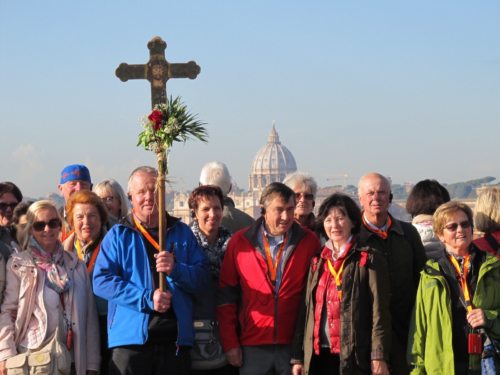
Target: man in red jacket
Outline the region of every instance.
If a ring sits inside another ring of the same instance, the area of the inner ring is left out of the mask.
[[[221,341],[229,363],[240,368],[240,375],[254,375],[270,373],[286,375],[290,374],[290,349],[308,268],[312,257],[321,247],[318,239],[312,232],[300,226],[294,221],[295,193],[284,184],[274,182],[264,189],[260,201],[262,216],[252,225],[235,233],[230,241],[221,267],[217,313],[220,329]]]

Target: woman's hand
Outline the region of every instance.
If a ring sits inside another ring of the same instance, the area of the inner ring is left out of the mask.
[[[386,362],[382,360],[372,360],[371,363],[372,374],[375,375],[390,375],[389,370]]]
[[[305,373],[303,364],[294,364],[292,368],[292,375],[304,375]]]
[[[6,365],[6,361],[4,360],[5,361],[0,361],[0,375],[7,375],[7,370],[5,366]]]
[[[482,327],[486,325],[486,318],[483,310],[478,308],[479,309],[474,309],[467,313],[467,320],[473,329],[474,328]]]

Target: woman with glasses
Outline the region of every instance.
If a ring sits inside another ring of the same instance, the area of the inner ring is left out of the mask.
[[[60,337],[64,351],[68,351],[73,362],[61,369],[61,374],[69,374],[71,370],[78,375],[95,374],[99,369],[99,330],[95,304],[86,267],[75,254],[65,251],[59,240],[62,222],[57,210],[51,201],[43,200],[33,203],[29,208],[27,214],[27,245],[25,251],[13,254],[7,264],[7,279],[0,317],[0,374],[5,375],[8,367],[14,373],[23,373],[23,364],[9,359],[19,354],[34,351],[45,346],[56,335]]]
[[[318,221],[322,226],[322,234],[329,239],[320,254],[313,258],[307,279],[305,298],[297,324],[292,350],[293,375],[372,374],[389,375],[388,363],[390,346],[391,328],[389,306],[389,280],[386,260],[383,255],[359,242],[357,236],[361,226],[361,212],[356,203],[347,195],[335,193],[323,201],[318,212]]]
[[[315,198],[317,190],[317,184],[313,177],[307,174],[300,172],[295,172],[285,177],[287,178],[282,182],[294,191],[296,204],[294,212],[294,218],[301,226],[309,229],[315,232],[315,217],[313,212],[315,205]]]
[[[440,256],[433,260],[428,261],[421,275],[409,337],[408,358],[415,374],[431,373],[436,374],[480,374],[482,349],[487,333],[492,338],[500,338],[500,289],[497,285],[500,281],[500,261],[485,252],[479,251],[472,245],[473,235],[473,215],[471,209],[465,204],[454,200],[439,206],[433,216],[434,231],[444,246]]]
[[[109,214],[111,223],[116,223],[122,218],[128,215],[129,209],[127,203],[127,198],[122,188],[118,182],[113,179],[108,179],[96,184],[93,188],[93,192],[97,194],[102,200]]]
[[[16,230],[14,224],[14,210],[18,204],[22,201],[23,197],[21,192],[17,186],[11,182],[1,182],[0,185],[0,256],[2,256],[6,262],[12,253],[21,250],[17,243],[16,234]]]

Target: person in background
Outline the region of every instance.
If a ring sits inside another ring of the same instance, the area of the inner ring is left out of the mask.
[[[11,254],[21,250],[20,246],[18,244],[16,234],[16,229],[14,225],[14,211],[16,207],[22,200],[23,196],[19,188],[13,182],[1,182],[0,185],[0,254],[6,263]]]
[[[231,177],[227,167],[224,163],[215,161],[204,164],[202,168],[199,181],[200,185],[214,185],[221,188],[224,198],[224,208],[223,212],[222,225],[232,233],[234,233],[243,228],[250,226],[255,221],[252,217],[246,213],[236,208],[233,200],[228,195],[232,187]]]
[[[474,222],[477,230],[483,233],[482,237],[478,238],[473,241],[474,245],[480,249],[500,258],[500,187],[496,186],[489,186],[487,187],[482,187],[478,194],[475,206]]]
[[[158,173],[154,168],[143,166],[137,168],[131,173],[128,184],[128,193],[132,207],[129,217],[111,228],[103,239],[93,272],[93,287],[96,295],[108,301],[108,344],[111,349],[109,374],[178,375],[188,375],[190,370],[190,348],[193,344],[194,334],[192,315],[192,295],[202,292],[209,282],[209,271],[207,259],[188,226],[165,212],[166,232],[160,234],[156,186]],[[159,251],[159,235],[165,236],[165,251]],[[166,291],[160,290],[160,272],[167,287]]]
[[[220,275],[217,314],[220,327],[221,341],[229,363],[240,368],[240,375],[258,375],[270,372],[279,375],[290,375],[291,347],[308,269],[311,259],[321,246],[317,236],[310,231],[304,229],[294,221],[295,192],[282,183],[275,182],[268,185],[263,191],[260,199],[261,217],[249,227],[234,234],[229,243],[222,265]]]
[[[7,264],[7,281],[0,316],[0,374],[6,375],[6,359],[30,349],[35,350],[43,346],[60,329],[66,339],[61,345],[70,350],[76,375],[95,375],[99,369],[99,330],[95,303],[88,275],[85,266],[75,254],[64,251],[58,237],[62,223],[57,209],[51,201],[42,200],[34,203],[29,207],[27,215],[28,222],[26,227],[29,232],[29,241],[25,251],[12,254]],[[67,367],[63,373],[70,373]]]
[[[315,205],[315,201],[317,190],[317,184],[313,177],[307,174],[300,172],[295,172],[285,177],[283,183],[292,189],[295,193],[296,205],[294,215],[295,219],[300,225],[313,231],[316,231],[315,224],[316,226],[315,217],[313,212]]]
[[[209,286],[202,293],[194,295],[193,302],[193,318],[195,321],[195,326],[197,320],[216,322],[216,297],[218,285],[220,269],[227,247],[231,233],[221,225],[223,213],[224,202],[222,191],[218,186],[210,185],[202,185],[192,191],[189,197],[188,202],[189,207],[193,220],[190,225],[190,227],[197,240],[199,245],[203,250],[209,261],[211,278]],[[203,375],[221,375],[238,374],[238,369],[224,362],[211,369],[201,370],[192,370],[190,374]],[[220,345],[220,341],[214,344]],[[194,353],[192,358],[198,355]],[[218,327],[214,324],[217,331]]]
[[[82,190],[74,193],[70,196],[66,206],[66,210],[68,222],[74,231],[63,243],[64,249],[77,255],[79,259],[85,263],[91,282],[96,259],[99,252],[102,240],[106,232],[107,212],[101,199],[93,192],[86,190]],[[95,297],[99,323],[101,358],[100,374],[107,374],[110,355],[110,351],[107,347],[107,314],[108,310],[107,301],[99,297]]]
[[[400,375],[408,374],[410,370],[406,360],[406,349],[410,318],[420,277],[420,273],[426,261],[425,251],[418,233],[411,224],[398,220],[391,216],[388,211],[392,198],[390,183],[388,179],[378,173],[369,173],[361,178],[358,185],[359,200],[362,208],[362,224],[359,236],[360,241],[384,254],[388,264],[391,287],[390,298],[390,305],[392,332],[390,362],[391,374]]]
[[[406,205],[406,209],[412,218],[412,223],[419,233],[426,252],[427,258],[434,258],[442,253],[442,244],[433,231],[433,225],[432,216],[437,208],[442,204],[450,201],[450,197],[449,193],[445,187],[435,180],[426,179],[418,182],[411,191],[407,199]]]
[[[128,216],[128,200],[120,184],[115,179],[107,179],[93,186],[93,192],[97,194],[101,198],[107,209],[109,215],[110,227],[118,222],[122,218]]]
[[[31,201],[23,202],[25,201],[19,203],[14,210],[13,219],[13,223],[16,229],[16,238],[19,245],[27,242],[25,237],[26,233],[25,229],[27,222],[27,213],[29,206],[34,202],[30,200]]]
[[[72,229],[66,219],[66,215],[64,208],[72,194],[77,191],[84,190],[92,190],[92,184],[89,170],[85,165],[79,164],[72,164],[72,165],[65,166],[61,172],[60,180],[58,188],[64,200],[64,206],[61,211],[61,215],[63,218],[63,225],[61,231],[61,241],[63,241],[72,233]]]
[[[314,257],[310,267],[305,298],[296,328],[292,355],[293,375],[305,375],[362,374],[369,373],[389,375],[388,362],[389,358],[391,331],[389,304],[389,282],[387,264],[383,255],[359,242],[357,236],[361,226],[361,211],[351,198],[343,194],[336,193],[323,200],[318,212],[318,221],[322,226],[322,233],[328,240],[320,255]]]
[[[440,206],[433,215],[434,231],[444,245],[441,256],[436,259],[430,259],[421,274],[411,325],[408,347],[408,361],[413,367],[412,374],[472,375],[481,373],[480,366],[484,331],[496,339],[500,338],[500,295],[498,285],[500,278],[500,261],[495,257],[477,249],[472,245],[473,233],[473,212],[464,202],[450,201]]]

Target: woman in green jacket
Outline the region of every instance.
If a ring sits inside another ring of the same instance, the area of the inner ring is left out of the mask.
[[[480,374],[480,364],[482,348],[485,338],[485,332],[494,338],[500,337],[500,291],[498,287],[500,280],[500,261],[472,246],[473,216],[471,209],[462,202],[451,201],[440,206],[433,215],[435,232],[445,248],[440,256],[433,260],[429,260],[422,272],[409,336],[408,359],[413,368],[412,374]]]

